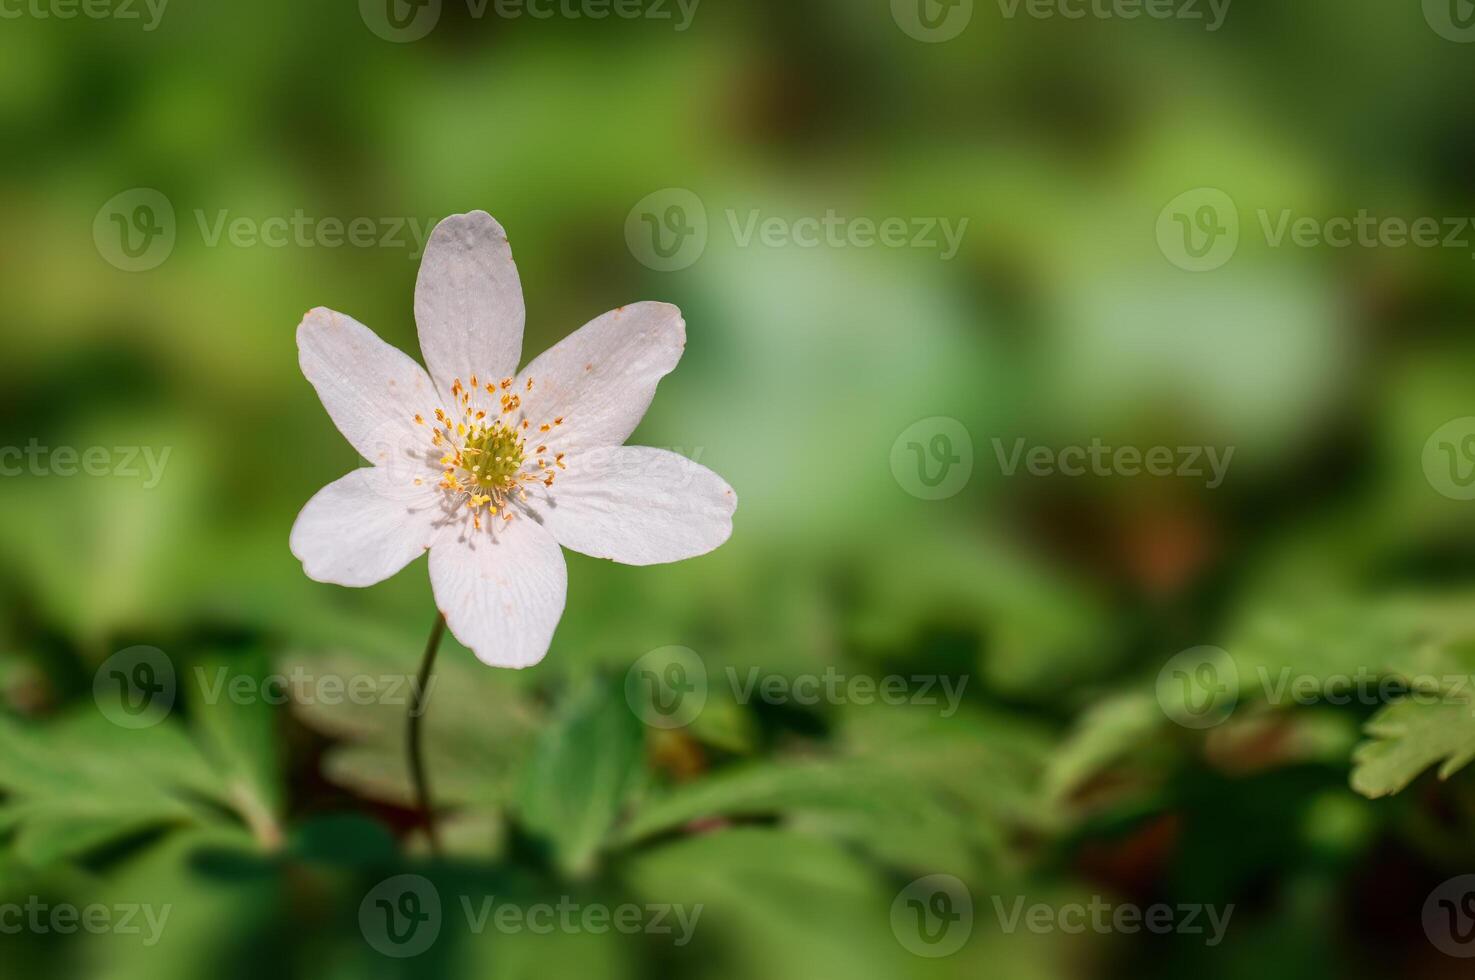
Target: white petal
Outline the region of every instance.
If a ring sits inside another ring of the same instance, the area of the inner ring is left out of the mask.
[[[431,487],[414,488],[391,478],[389,471],[366,467],[350,473],[320,490],[302,509],[290,533],[291,552],[302,562],[307,576],[317,581],[353,587],[366,587],[387,579],[428,549],[439,533],[437,525],[444,520],[441,492]]]
[[[652,401],[658,381],[675,367],[685,346],[685,323],[677,306],[646,301],[618,309],[596,318],[535,359],[524,371],[516,389],[522,399],[523,415],[535,426],[564,416],[565,423],[551,431],[543,441],[564,446],[619,446],[632,434]],[[533,389],[526,390],[526,378],[533,379]]]
[[[507,237],[501,225],[484,211],[448,216],[431,233],[419,270],[414,305],[421,350],[435,384],[448,397],[454,378],[468,383],[472,374],[493,381],[514,375],[520,358],[525,316],[523,293]]]
[[[644,565],[675,561],[710,552],[729,538],[737,501],[734,490],[713,471],[671,451],[632,446],[601,448],[569,457],[569,470],[557,473],[553,487],[529,500],[527,506],[563,546],[584,554],[632,565]]]
[[[412,422],[415,415],[432,411],[440,401],[425,371],[412,358],[380,339],[370,329],[349,316],[324,308],[309,310],[296,331],[300,366],[340,432],[365,459],[376,464],[390,462],[396,450],[425,442],[429,436]]]
[[[516,668],[529,667],[543,660],[564,607],[566,594],[566,567],[559,545],[548,532],[524,514],[507,523],[496,517],[485,531],[460,534],[445,532],[432,548],[429,562],[431,582],[436,601],[454,635],[485,664]]]

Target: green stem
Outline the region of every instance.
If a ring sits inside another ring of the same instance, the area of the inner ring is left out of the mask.
[[[424,703],[439,646],[446,626],[443,614],[438,614],[429,636],[410,704],[408,723],[408,753],[416,805],[422,816],[433,854],[440,855],[440,846],[423,758],[421,736],[421,722],[424,711]]]

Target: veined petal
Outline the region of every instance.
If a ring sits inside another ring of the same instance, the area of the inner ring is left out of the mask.
[[[309,579],[352,587],[366,587],[387,579],[429,548],[438,533],[437,524],[443,521],[442,499],[435,489],[390,482],[389,471],[363,467],[320,489],[302,509],[290,533],[290,550],[302,562]]]
[[[563,546],[587,555],[635,566],[677,561],[711,551],[728,539],[737,502],[734,490],[713,471],[675,453],[648,447],[605,447],[570,457],[570,469],[558,473],[553,487],[532,497],[526,505]]]
[[[504,228],[486,212],[475,211],[448,217],[436,226],[428,241],[417,279],[414,307],[422,353],[435,384],[447,400],[454,378],[466,383],[474,373],[492,382],[515,374],[521,351],[526,312],[520,280]]]
[[[531,666],[543,660],[565,604],[567,577],[563,554],[553,536],[524,514],[510,521],[492,518],[486,531],[444,532],[431,549],[430,576],[436,601],[454,635],[487,665],[518,668]]]
[[[685,323],[678,308],[667,303],[643,302],[616,309],[593,320],[536,358],[525,370],[515,389],[521,395],[523,415],[535,426],[563,417],[565,422],[548,433],[550,444],[581,447],[622,445],[641,421],[653,398],[657,384],[678,363],[685,344]],[[529,377],[534,383],[530,390],[525,383]]]
[[[311,382],[337,428],[364,459],[377,464],[390,463],[393,457],[422,440],[416,432],[413,417],[439,401],[427,373],[412,358],[380,339],[374,332],[351,317],[322,307],[307,312],[296,333],[302,374]]]

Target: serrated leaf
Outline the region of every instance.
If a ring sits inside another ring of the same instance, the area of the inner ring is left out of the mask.
[[[26,726],[0,717],[0,787],[7,795],[5,822],[16,824],[15,851],[37,865],[82,854],[93,848],[148,829],[168,825],[207,825],[220,819],[219,811],[206,802],[230,808],[228,790],[178,725],[167,722],[148,729],[126,730],[113,725],[94,710],[84,709],[48,726]]]
[[[1406,699],[1381,709],[1364,727],[1371,740],[1361,743],[1353,752],[1352,787],[1364,796],[1375,798],[1398,793],[1429,767],[1439,764],[1438,776],[1442,781],[1475,759],[1475,705],[1456,701],[1422,702],[1416,699]]]
[[[791,829],[818,837],[846,839],[884,862],[914,868],[970,866],[976,857],[998,854],[1009,825],[1033,815],[1044,746],[1032,730],[966,713],[944,720],[930,712],[877,709],[851,712],[842,726],[836,756],[767,760],[734,767],[643,800],[618,837],[627,846],[709,820],[778,819]]]
[[[1398,677],[1423,690],[1447,689],[1454,678],[1468,679],[1475,670],[1475,624],[1470,596],[1463,594],[1372,597],[1334,589],[1297,589],[1257,604],[1234,631],[1227,646],[1238,668],[1240,691],[1247,696],[1266,696],[1282,690],[1293,679],[1304,677],[1345,685],[1349,681],[1369,686],[1380,677]]]
[[[949,717],[936,710],[917,707],[882,710],[858,706],[845,716],[837,738],[846,755],[882,766],[904,784],[922,785],[939,798],[954,800],[994,831],[1005,823],[1032,822],[1044,818],[1041,795],[1041,777],[1054,741],[1040,726],[1002,712],[964,709]]]
[[[173,716],[147,728],[129,729],[115,725],[90,704],[45,725],[26,724],[0,717],[0,789],[5,795],[0,824],[15,826],[15,850],[37,866],[75,857],[124,838],[163,826],[216,827],[231,824],[231,813],[252,828],[259,842],[270,847],[280,838],[276,826],[279,804],[276,768],[265,761],[272,751],[269,710],[260,700],[238,706],[223,694],[212,705],[200,690],[186,690],[194,710],[194,734]],[[227,682],[240,671],[240,666],[215,660]]]

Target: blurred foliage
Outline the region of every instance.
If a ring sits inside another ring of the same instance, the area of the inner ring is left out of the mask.
[[[1429,433],[1472,410],[1474,283],[1467,248],[1270,248],[1257,213],[1472,216],[1470,51],[1431,32],[1416,4],[1237,1],[1218,32],[1191,21],[1007,18],[986,2],[955,41],[924,45],[900,30],[886,1],[702,3],[688,31],[657,20],[474,17],[451,0],[425,40],[384,42],[351,3],[223,5],[171,0],[155,31],[126,20],[19,16],[0,21],[1,446],[169,447],[164,477],[0,478],[0,901],[170,907],[156,945],[137,934],[0,934],[0,973],[110,978],[294,976],[1089,977],[1305,978],[1458,975],[1419,926],[1429,892],[1475,865],[1475,713],[1444,680],[1472,674],[1473,505],[1434,493],[1419,461]],[[546,661],[531,672],[494,672],[447,638],[425,723],[446,855],[432,858],[410,803],[402,698],[433,611],[423,561],[368,591],[310,583],[286,548],[291,521],[312,492],[357,464],[297,370],[293,328],[310,306],[343,309],[412,353],[415,245],[243,247],[209,238],[218,216],[382,218],[420,226],[478,207],[508,227],[528,298],[527,358],[602,311],[641,298],[679,303],[689,323],[688,350],[632,442],[680,448],[727,477],[742,500],[731,542],[699,561],[636,570],[569,555],[569,605]],[[745,703],[715,681],[704,713],[687,729],[645,728],[622,697],[623,673],[642,653],[674,643],[697,651],[709,674],[966,677],[961,707]],[[457,897],[703,905],[690,945],[647,933],[468,933]],[[765,215],[967,216],[962,251],[738,246],[728,224],[756,207]],[[1004,477],[993,441],[1037,445],[1234,446],[1225,484],[1147,477]],[[1188,935],[1006,932],[994,909],[1021,895],[1033,902],[1235,903],[1222,946]],[[1242,215],[1240,251],[1215,274],[1189,274],[1163,260],[1153,223],[1173,196],[1204,185],[1227,191]],[[634,202],[666,186],[692,189],[708,207],[712,235],[700,262],[668,275],[642,266],[623,235]],[[975,470],[964,492],[941,502],[911,497],[887,469],[897,433],[933,415],[957,419],[973,437]],[[178,239],[168,261],[146,273],[121,271],[94,245],[92,221],[108,198],[134,187],[157,188],[176,209]],[[92,679],[110,654],[139,643],[165,650],[179,678],[176,708],[161,725],[131,731],[106,721]],[[421,874],[447,905],[441,939],[414,960],[380,956],[362,934],[359,903],[379,881]],[[897,942],[889,910],[909,881],[955,874],[974,896],[974,932],[953,956],[919,959]],[[1239,673],[1233,714],[1197,731],[1170,722],[1153,693],[1167,659],[1199,644],[1225,648]],[[209,696],[223,677],[250,690],[293,670],[314,678],[370,678],[371,704]],[[1267,704],[1262,678],[1369,675],[1392,684],[1388,700]]]

